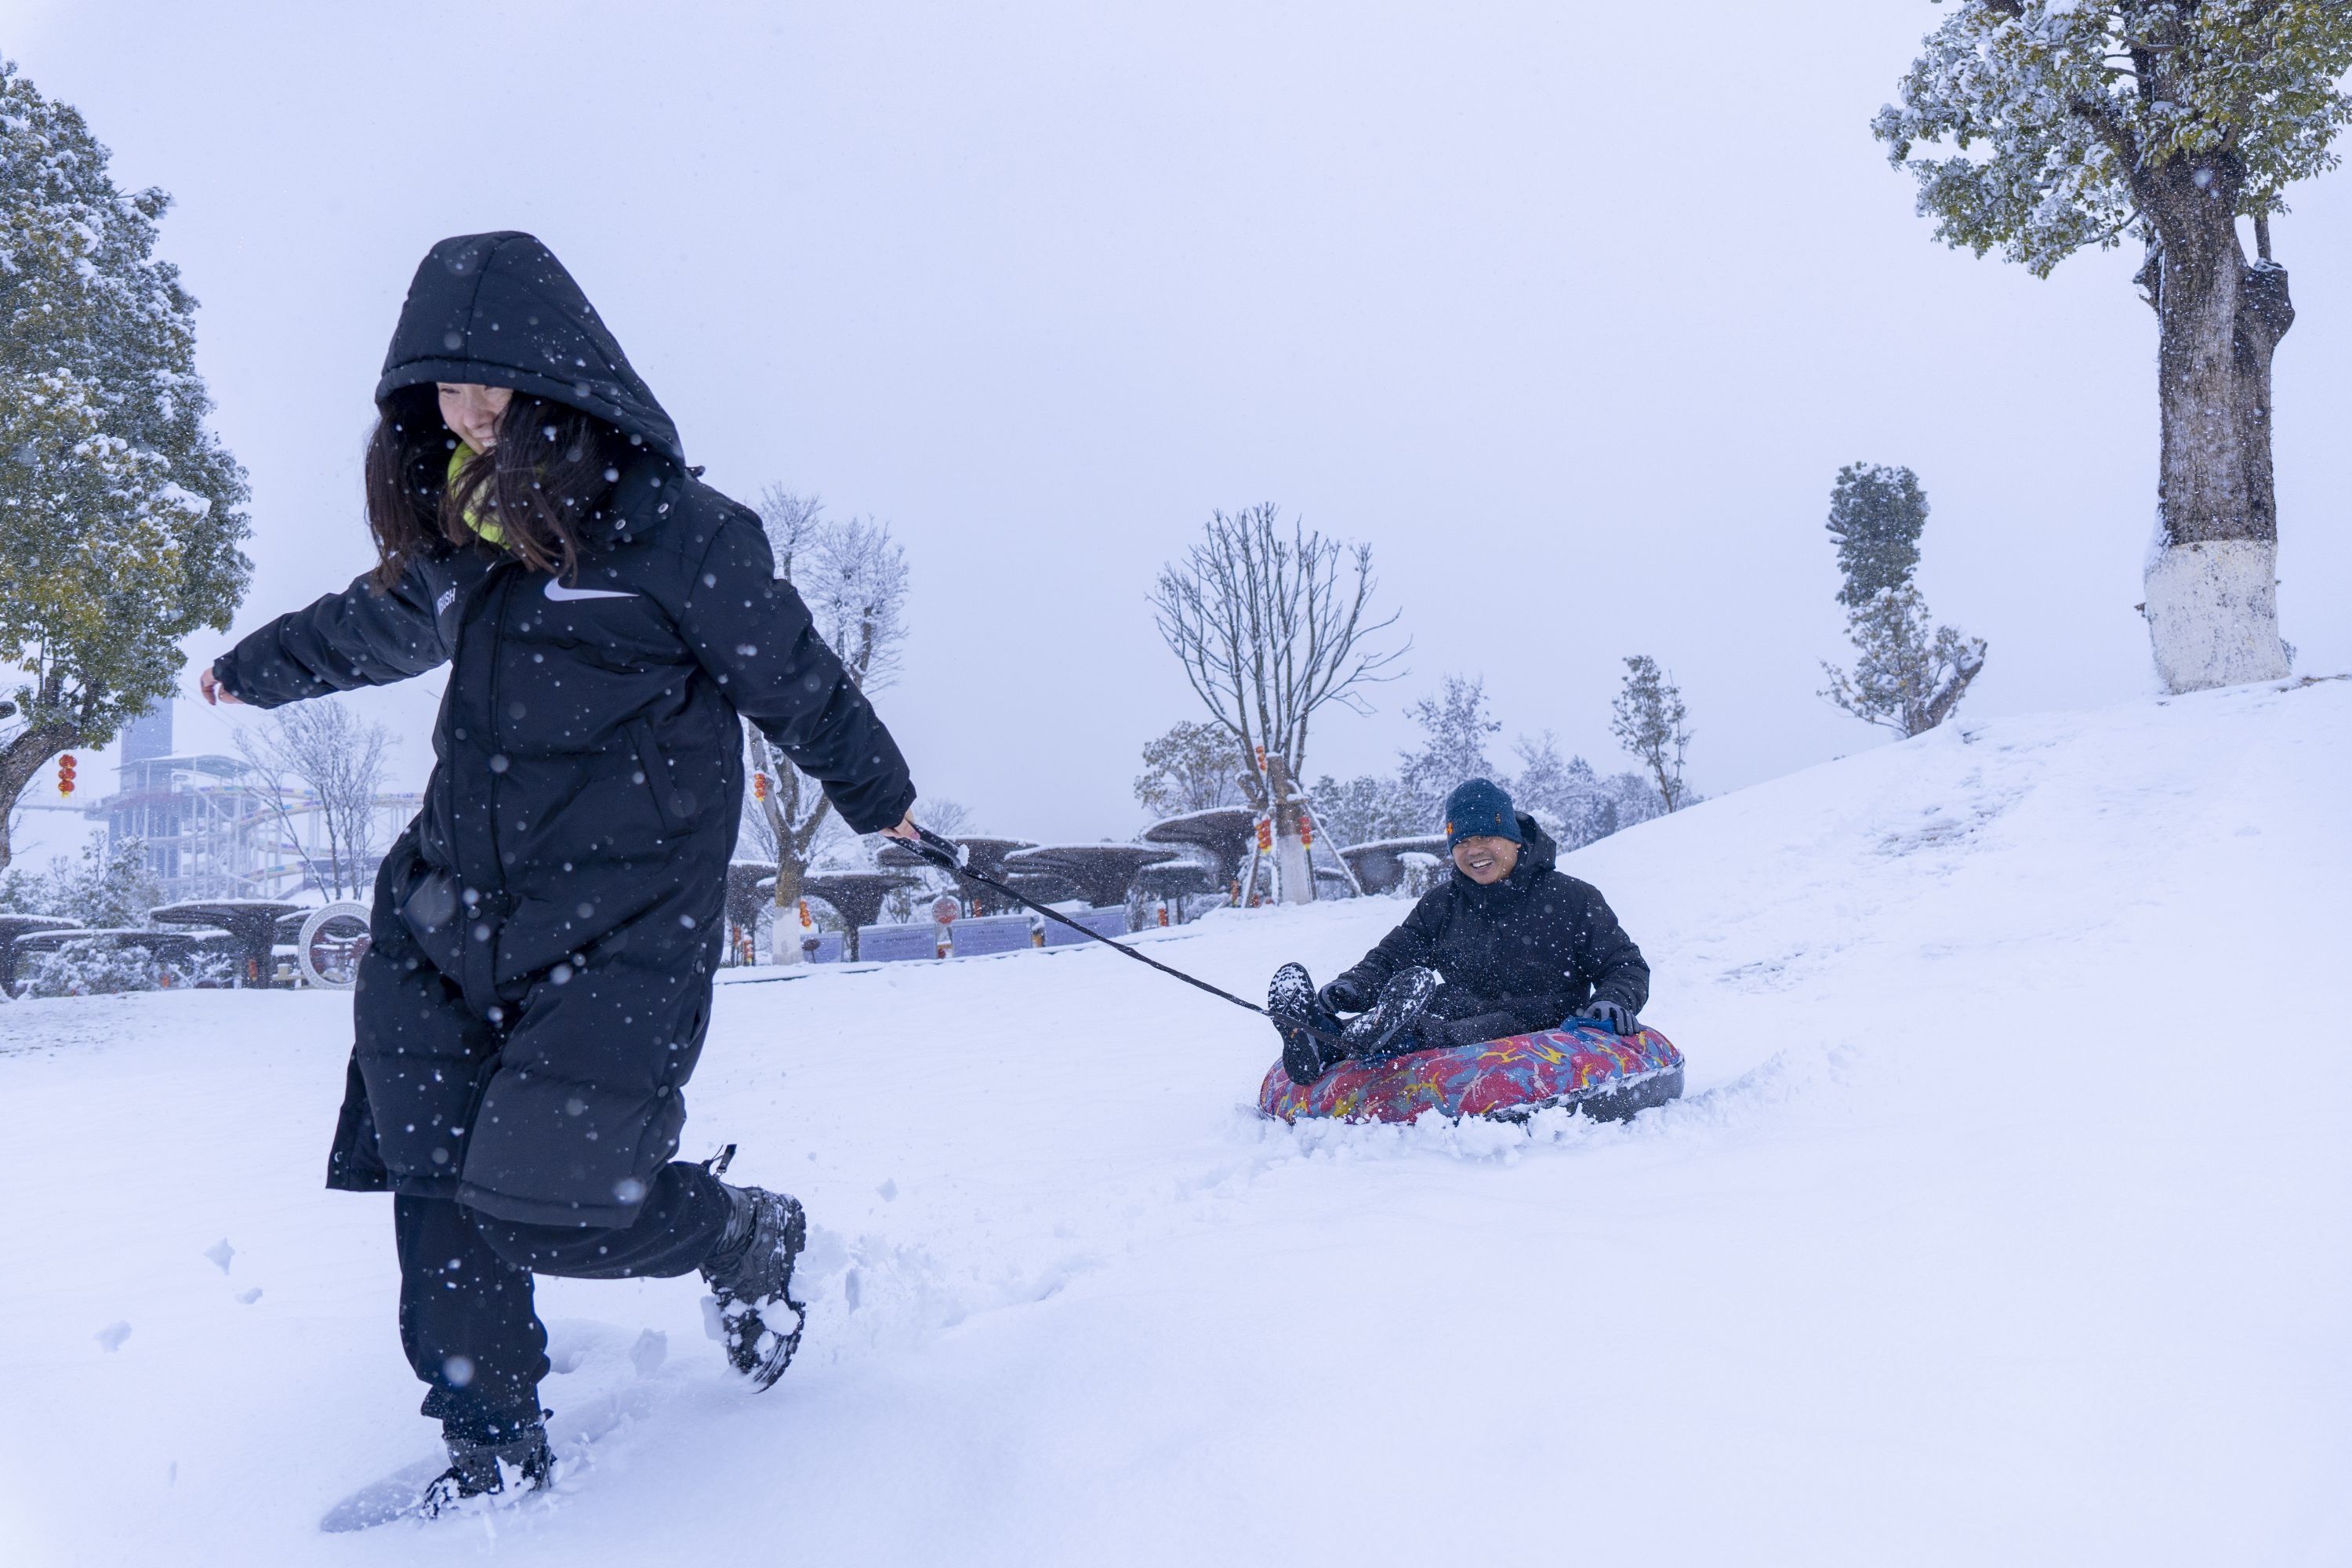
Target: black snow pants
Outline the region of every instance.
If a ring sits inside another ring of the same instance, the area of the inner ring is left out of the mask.
[[[549,1371],[545,1331],[533,1308],[533,1274],[589,1279],[680,1276],[709,1258],[728,1226],[731,1205],[723,1184],[700,1163],[676,1162],[660,1168],[635,1220],[621,1227],[559,1226],[507,1222],[445,1198],[395,1196],[395,1237],[403,1277],[398,1321],[404,1347],[417,1376],[430,1387],[421,1411],[442,1420],[446,1436],[464,1441],[503,1441],[539,1414],[537,1386]]]
[[[1549,998],[1489,999],[1451,984],[1442,985],[1431,998],[1419,1032],[1429,1046],[1446,1047],[1473,1044],[1517,1033],[1557,1026],[1566,1014],[1565,1007]]]

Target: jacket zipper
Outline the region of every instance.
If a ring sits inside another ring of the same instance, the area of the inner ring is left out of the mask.
[[[500,840],[500,825],[497,805],[499,782],[508,762],[501,732],[502,721],[499,701],[499,686],[506,616],[510,602],[514,574],[511,560],[495,563],[492,570],[501,574],[496,585],[490,625],[488,733],[490,749],[488,762],[489,780],[485,797],[489,814],[488,831],[498,894],[502,896],[506,887],[505,860]],[[491,889],[484,889],[484,897],[491,896]]]

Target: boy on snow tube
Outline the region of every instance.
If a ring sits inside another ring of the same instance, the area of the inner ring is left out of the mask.
[[[1621,1036],[1634,1034],[1649,989],[1649,967],[1596,888],[1556,870],[1557,845],[1532,817],[1517,812],[1506,791],[1482,777],[1459,784],[1445,802],[1445,833],[1454,869],[1355,966],[1318,990],[1299,963],[1283,964],[1271,981],[1266,1007],[1282,1037],[1285,1070],[1296,1084],[1312,1085],[1340,1061],[1459,1046],[1556,1027],[1570,1017],[1597,1018]]]

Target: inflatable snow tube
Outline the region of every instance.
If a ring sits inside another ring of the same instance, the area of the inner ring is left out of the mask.
[[[1517,1121],[1555,1106],[1581,1110],[1598,1120],[1619,1120],[1680,1097],[1685,1058],[1665,1037],[1647,1027],[1621,1037],[1601,1024],[1574,1020],[1565,1027],[1460,1047],[1412,1052],[1378,1060],[1341,1062],[1310,1086],[1294,1084],[1278,1060],[1264,1079],[1258,1106],[1264,1115],[1288,1122],[1309,1117],[1357,1122],[1407,1122],[1432,1110],[1449,1119],[1472,1116]]]

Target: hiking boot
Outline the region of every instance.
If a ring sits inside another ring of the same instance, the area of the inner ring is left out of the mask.
[[[1343,1036],[1348,1053],[1356,1058],[1379,1058],[1422,1047],[1416,1026],[1444,981],[1435,970],[1412,967],[1397,973],[1384,984],[1371,1009],[1349,1021]]]
[[[1337,1044],[1342,1026],[1338,1017],[1321,1005],[1308,971],[1294,962],[1279,967],[1269,984],[1266,1011],[1282,1038],[1284,1069],[1293,1082],[1303,1087],[1316,1082],[1347,1055]]]
[[[542,1420],[534,1417],[513,1436],[504,1441],[479,1441],[444,1437],[452,1466],[427,1485],[416,1509],[424,1518],[437,1518],[467,1500],[502,1494],[510,1488],[519,1493],[541,1489],[547,1485],[552,1469],[552,1458]]]
[[[794,1261],[805,1244],[806,1226],[803,1209],[795,1198],[756,1187],[727,1187],[736,1211],[719,1247],[699,1268],[715,1299],[720,1340],[731,1365],[761,1389],[771,1387],[785,1370],[797,1348],[805,1321],[804,1306],[790,1298],[789,1289]],[[775,1326],[788,1310],[794,1319],[788,1332]]]

